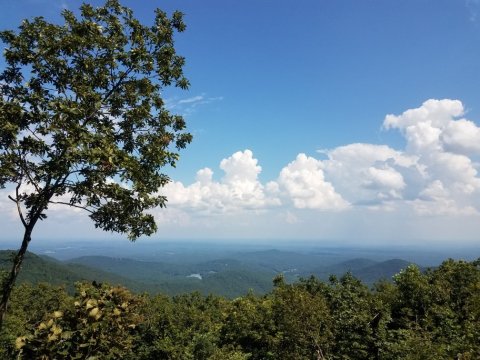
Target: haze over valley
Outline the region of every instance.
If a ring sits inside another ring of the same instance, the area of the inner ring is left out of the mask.
[[[349,272],[370,286],[381,280],[392,281],[392,277],[410,264],[416,264],[422,269],[437,266],[447,258],[475,260],[480,251],[479,247],[446,247],[433,249],[417,247],[355,247],[323,246],[294,242],[273,243],[265,242],[248,243],[234,242],[194,242],[182,241],[155,243],[143,242],[133,243],[123,242],[99,241],[95,242],[81,241],[59,242],[49,241],[31,247],[33,252],[27,260],[20,281],[61,283],[71,290],[75,282],[83,280],[119,284],[138,292],[162,293],[175,295],[196,291],[206,294],[215,294],[230,297],[244,296],[249,290],[261,295],[272,289],[274,276],[282,275],[288,283],[313,276],[325,281],[332,275],[340,277]],[[7,252],[3,252],[3,268],[7,269]]]

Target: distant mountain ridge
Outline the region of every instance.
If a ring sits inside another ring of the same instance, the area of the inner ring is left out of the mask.
[[[72,292],[75,282],[84,280],[88,281],[107,282],[115,285],[119,284],[127,287],[136,292],[164,293],[171,295],[195,291],[199,291],[205,294],[212,293],[229,297],[241,296],[247,293],[250,289],[259,294],[270,291],[272,287],[272,279],[281,272],[287,281],[295,281],[302,277],[315,276],[326,281],[330,275],[341,276],[349,271],[369,286],[380,279],[390,280],[392,276],[411,263],[401,259],[392,259],[385,261],[376,261],[364,258],[356,258],[331,264],[323,261],[320,254],[301,254],[287,251],[269,250],[230,254],[232,258],[223,258],[184,264],[137,260],[128,258],[117,258],[105,256],[84,256],[66,261],[60,261],[50,257],[27,253],[24,265],[19,277],[19,281],[38,282],[47,282],[58,285],[64,285]],[[0,269],[9,269],[9,260],[14,252],[3,250],[0,254]]]
[[[396,274],[408,266],[413,263],[400,259],[392,259],[384,261],[374,261],[369,259],[357,258],[358,259],[353,259],[333,265],[320,267],[313,269],[311,273],[304,273],[302,276],[314,275],[321,279],[326,280],[331,275],[340,276],[348,272],[361,280],[366,284],[371,285],[375,282],[382,279],[389,280]]]
[[[120,284],[130,288],[135,291],[140,290],[135,283],[126,278],[120,276],[116,274],[105,272],[99,269],[89,267],[79,264],[65,263],[45,255],[40,256],[30,252],[27,252],[20,272],[17,281],[34,283],[47,282],[53,285],[65,285],[68,291],[72,292],[74,287],[74,283],[80,281],[92,281],[107,282],[113,285]],[[11,266],[11,260],[14,254],[14,250],[0,250],[0,270],[4,270],[9,271]]]

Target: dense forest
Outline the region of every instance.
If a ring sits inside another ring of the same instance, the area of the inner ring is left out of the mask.
[[[283,274],[285,281],[290,283],[312,275],[321,280],[328,280],[330,275],[340,276],[348,272],[369,286],[381,279],[391,280],[393,276],[412,262],[399,259],[391,259],[384,261],[376,261],[364,258],[353,258],[346,260],[342,257],[334,256],[330,258],[321,254],[301,254],[289,251],[268,250],[262,251],[230,253],[220,257],[206,258],[199,253],[194,260],[187,260],[188,255],[180,255],[181,262],[145,260],[118,257],[96,256],[84,256],[61,261],[53,257],[27,252],[18,280],[19,283],[27,282],[33,284],[44,282],[54,285],[64,285],[71,296],[75,291],[75,283],[81,281],[94,281],[123,286],[137,293],[147,292],[151,294],[159,293],[172,296],[197,291],[204,295],[215,294],[230,298],[242,296],[249,291],[262,295],[272,290],[272,278],[279,274]],[[15,255],[13,250],[0,250],[0,270],[9,271],[12,259]]]
[[[471,262],[447,260],[437,268],[424,271],[412,264],[393,277],[393,282],[380,282],[369,288],[350,273],[324,281],[311,277],[290,284],[280,275],[273,280],[273,290],[263,295],[248,293],[233,300],[214,295],[204,296],[197,292],[176,296],[135,294],[125,288],[95,283],[78,283],[73,297],[63,287],[47,284],[21,284],[14,289],[8,315],[0,336],[2,359],[229,359],[480,359],[480,260]]]

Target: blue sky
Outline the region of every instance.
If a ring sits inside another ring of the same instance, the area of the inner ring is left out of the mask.
[[[480,2],[475,0],[365,0],[335,1],[184,0],[180,1],[124,1],[145,22],[151,21],[155,6],[170,12],[177,9],[185,13],[186,32],[177,36],[177,50],[188,59],[185,71],[192,85],[188,93],[168,89],[165,93],[170,109],[185,116],[195,141],[182,154],[177,168],[168,171],[173,181],[163,192],[170,198],[168,210],[155,211],[159,224],[159,233],[152,239],[305,239],[315,241],[378,243],[417,243],[477,242],[480,225],[480,178],[478,174],[480,149],[480,21]],[[58,15],[62,8],[77,9],[80,1],[20,0],[2,1],[1,28],[15,28],[23,18],[42,15],[51,21],[60,21]],[[87,217],[77,213],[52,209],[52,215],[38,230],[38,237],[67,238],[75,228],[75,237],[95,238],[109,236],[93,229]],[[14,237],[18,235],[19,222],[11,216],[4,217],[0,224],[8,230],[1,236]],[[1,199],[3,212],[10,214],[11,205]]]

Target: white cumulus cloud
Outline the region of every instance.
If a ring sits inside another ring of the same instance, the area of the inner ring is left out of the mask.
[[[204,167],[197,171],[195,179],[190,183],[172,181],[158,192],[168,198],[168,208],[151,210],[165,233],[188,236],[217,236],[235,238],[265,236],[272,237],[345,237],[355,233],[367,238],[373,236],[393,238],[392,232],[415,236],[428,234],[446,238],[462,232],[465,226],[478,230],[477,224],[480,213],[480,183],[478,158],[480,154],[480,127],[468,118],[461,101],[447,99],[441,100],[429,99],[419,106],[396,115],[386,115],[381,128],[390,131],[398,131],[405,139],[405,147],[394,148],[386,144],[352,143],[321,151],[322,159],[300,153],[280,168],[270,181],[261,181],[262,167],[250,149],[238,151],[219,161],[218,170]],[[5,219],[17,217],[14,204],[6,197],[14,190],[10,187],[0,191],[0,211]],[[49,215],[76,218],[78,209],[62,210],[67,207],[51,206]],[[185,106],[201,103],[204,99],[200,95],[180,102]],[[469,230],[468,239],[476,235],[475,231]]]
[[[431,99],[423,103],[419,108],[407,110],[401,115],[387,115],[382,126],[387,129],[399,129],[405,137],[407,143],[405,152],[411,156],[415,156],[418,160],[418,165],[423,169],[425,182],[416,199],[413,199],[414,209],[421,214],[472,214],[477,212],[476,207],[478,203],[480,186],[480,180],[477,169],[478,165],[472,160],[471,155],[480,154],[480,128],[472,121],[462,118],[465,114],[464,105],[458,100],[435,100]],[[425,196],[437,193],[437,196],[430,196],[429,201],[425,200]],[[438,196],[440,192],[443,196]]]
[[[309,157],[304,154],[299,154],[296,159],[281,170],[278,183],[296,208],[302,208],[326,210],[342,210],[349,206],[348,202],[343,199],[341,195],[336,192],[333,185],[325,180],[322,162],[312,157]]]
[[[408,181],[415,185],[423,176],[423,169],[418,163],[418,157],[411,155],[407,155],[388,146],[361,143],[349,144],[351,145],[342,146],[326,152],[328,159],[323,161],[326,178],[333,183],[338,192],[347,200],[355,205],[364,204],[372,205],[392,199],[399,199],[403,197],[403,193]]]
[[[465,119],[461,119],[456,121],[452,121],[447,125],[442,133],[441,139],[444,145],[445,149],[453,152],[471,155],[480,154],[480,128],[473,122]]]
[[[237,211],[243,209],[260,209],[270,206],[274,206],[280,203],[279,199],[270,195],[272,185],[265,186],[257,179],[262,169],[250,150],[237,152],[220,162],[220,167],[225,174],[220,181],[213,181],[213,171],[207,167],[197,172],[196,180],[193,184],[186,186],[180,182],[171,182],[162,190],[162,194],[167,196],[169,206],[174,206],[193,209],[208,212],[220,212]]]
[[[480,153],[480,128],[473,122],[463,118],[465,113],[463,104],[457,100],[437,100],[432,99],[424,102],[420,107],[407,110],[399,115],[387,115],[383,123],[383,129],[400,131],[406,141],[405,149],[395,149],[387,145],[355,143],[320,151],[328,158],[321,160],[302,153],[281,169],[277,178],[265,183],[260,182],[259,178],[262,168],[250,150],[239,151],[220,161],[219,167],[224,173],[220,180],[214,180],[214,172],[209,168],[198,170],[195,182],[189,185],[178,182],[169,183],[162,192],[169,200],[169,206],[203,214],[238,212],[244,210],[269,210],[280,208],[288,214],[287,223],[301,221],[301,214],[295,209],[333,211],[357,208],[366,210],[391,211],[409,208],[419,215],[440,215],[451,214],[466,215],[478,213],[477,205],[480,200],[480,180],[477,169],[479,165],[470,157]]]

